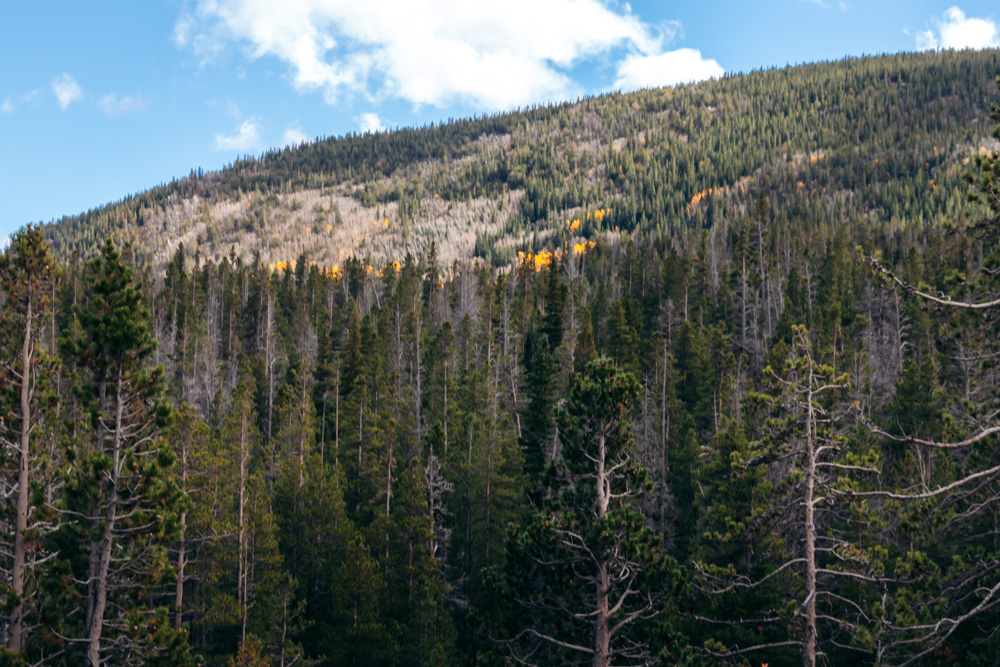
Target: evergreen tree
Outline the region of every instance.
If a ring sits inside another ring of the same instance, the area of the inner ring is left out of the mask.
[[[80,534],[86,541],[86,564],[77,580],[85,582],[83,627],[87,662],[95,667],[109,660],[123,664],[143,661],[158,650],[156,629],[146,599],[147,590],[162,584],[174,574],[168,564],[166,546],[178,533],[178,511],[183,495],[164,474],[175,459],[158,435],[172,415],[169,404],[164,400],[165,382],[163,367],[149,369],[147,363],[156,345],[148,329],[149,312],[142,304],[142,294],[120,252],[108,241],[87,267],[88,301],[75,310],[82,334],[64,339],[64,352],[82,370],[84,383],[80,388],[89,403],[93,438],[89,447],[71,453],[73,464],[67,482],[70,508],[88,519],[80,521]]]
[[[557,381],[556,363],[547,336],[533,332],[525,337],[524,352],[524,390],[526,401],[521,417],[520,442],[526,475],[529,483],[529,497],[536,506],[540,506],[542,494],[542,475],[555,443],[555,416]]]
[[[650,648],[648,620],[667,610],[680,575],[674,562],[662,549],[658,536],[645,525],[638,501],[646,489],[646,471],[632,460],[633,440],[628,416],[638,392],[636,380],[605,358],[589,363],[583,374],[576,377],[560,419],[563,460],[555,493],[543,512],[536,513],[525,525],[512,528],[505,567],[496,573],[495,588],[501,608],[497,630],[502,636],[502,646],[512,657],[565,664],[585,661],[599,667],[615,664],[647,664],[657,653]]]
[[[4,527],[1,571],[6,575],[0,591],[6,624],[6,646],[11,652],[20,653],[29,641],[29,634],[37,609],[35,593],[37,567],[48,558],[42,548],[42,536],[52,528],[54,516],[44,505],[53,483],[54,464],[38,441],[42,414],[54,398],[49,391],[56,372],[51,350],[45,351],[42,345],[43,325],[52,316],[50,294],[53,289],[57,270],[47,242],[38,228],[29,227],[13,236],[10,246],[0,258],[0,370],[0,462],[2,473],[2,523]]]

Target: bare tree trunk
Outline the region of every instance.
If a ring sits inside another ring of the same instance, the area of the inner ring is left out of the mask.
[[[176,630],[181,630],[183,621],[183,605],[184,577],[187,552],[186,533],[186,525],[187,511],[183,510],[179,516],[180,528],[180,536],[178,552],[177,577],[175,588],[175,599],[174,603],[175,613],[174,626]],[[188,452],[186,443],[181,444],[181,479],[183,488],[187,490]]]
[[[444,358],[444,375],[443,398],[443,430],[444,442],[443,440],[444,454],[445,458],[447,459],[448,449],[448,364],[447,357]]]
[[[117,516],[117,499],[121,468],[122,422],[123,401],[122,394],[122,370],[120,366],[117,371],[116,388],[116,402],[115,425],[107,505],[104,520],[104,532],[101,542],[96,580],[93,612],[90,616],[90,626],[88,630],[88,660],[93,667],[100,667],[100,656],[103,619],[107,601],[108,579],[113,543],[113,537]]]
[[[806,425],[807,471],[805,501],[805,549],[806,571],[805,626],[802,642],[803,667],[815,667],[817,638],[816,619],[816,560],[815,543],[816,531],[814,511],[814,490],[817,467],[814,426],[813,387],[813,371],[812,360],[810,356],[806,395],[807,421]]]
[[[741,344],[744,350],[747,351],[747,282],[746,259],[745,254],[742,259],[741,280]]]
[[[667,475],[669,467],[669,455],[668,444],[670,428],[670,421],[667,403],[668,356],[667,351],[667,342],[665,338],[663,346],[661,401],[661,450],[659,490],[660,532],[665,534],[667,522],[666,517],[666,493]]]
[[[239,482],[238,515],[238,602],[241,621],[241,643],[246,641],[247,613],[248,609],[247,580],[247,541],[245,515],[248,453],[247,438],[247,419],[245,413],[241,420],[241,437],[239,457]]]
[[[334,443],[335,449],[334,453],[335,467],[339,467],[339,406],[340,384],[340,369],[338,363],[337,371],[335,397],[335,441]]]
[[[20,409],[21,423],[19,449],[17,502],[15,539],[11,577],[11,584],[18,603],[11,616],[8,645],[12,651],[20,651],[22,647],[24,608],[23,602],[26,553],[25,536],[27,525],[29,506],[29,493],[30,435],[32,424],[31,407],[30,403],[32,382],[31,378],[32,348],[32,300],[29,293],[27,304],[24,335],[21,358],[22,362],[20,396]]]
[[[180,517],[180,536],[177,570],[177,579],[175,587],[175,598],[174,602],[175,612],[174,626],[177,631],[181,630],[183,622],[183,598],[185,566],[187,561],[186,556],[186,541],[185,536],[187,511],[182,511]]]
[[[92,626],[93,614],[96,604],[96,593],[98,569],[100,557],[100,542],[92,539],[90,547],[88,575],[88,587],[85,626],[88,630]],[[103,370],[98,379],[98,408],[100,414],[105,414],[107,403],[107,380]],[[95,429],[95,452],[104,453],[104,441],[106,430],[103,420],[99,419]],[[95,503],[91,511],[91,522],[92,528],[96,533],[100,528],[101,517],[99,504]]]
[[[288,605],[286,596],[283,600],[282,611],[282,620],[281,645],[279,663],[280,667],[285,667],[285,655],[287,632],[288,618],[287,607]]]
[[[610,651],[610,615],[608,597],[610,586],[610,580],[608,572],[608,563],[602,559],[598,566],[598,573],[596,579],[596,602],[594,615],[595,638],[593,667],[610,667],[611,656]],[[611,496],[610,480],[606,468],[606,456],[607,452],[605,438],[603,434],[599,438],[597,457],[597,465],[596,484],[598,517],[602,518],[607,515]]]
[[[414,342],[416,366],[416,397],[415,397],[417,440],[418,444],[422,439],[423,434],[422,427],[422,364],[420,340],[420,333],[421,323],[419,318],[416,318],[416,323],[414,333]],[[414,308],[416,312],[416,306]]]
[[[320,454],[320,458],[321,468],[325,461],[325,432],[328,401],[328,396],[329,392],[328,391],[323,394],[323,408],[321,421]]]
[[[302,382],[301,411],[301,418],[299,426],[300,431],[299,444],[299,488],[303,487],[305,484],[304,474],[306,453],[306,402],[307,398],[306,393],[306,384],[305,375],[303,375]]]
[[[611,662],[610,647],[610,618],[608,598],[609,580],[606,563],[602,562],[598,571],[597,584],[597,607],[595,611],[595,624],[594,667],[610,667]]]
[[[268,289],[266,319],[265,351],[268,388],[267,440],[267,445],[270,452],[270,480],[273,481],[274,475],[274,455],[272,445],[272,427],[274,392],[274,379],[273,375],[274,357],[272,350],[272,339],[273,317],[271,293]]]

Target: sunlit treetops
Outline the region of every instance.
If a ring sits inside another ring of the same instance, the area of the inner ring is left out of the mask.
[[[391,261],[381,268],[378,268],[370,264],[362,265],[366,276],[382,278],[387,272],[398,273],[401,269],[401,263],[398,261]],[[283,273],[289,270],[295,271],[298,262],[294,261],[282,261],[268,264],[268,270],[272,273]],[[338,266],[334,265],[329,267],[320,267],[319,270],[320,275],[331,279],[338,280],[343,277],[343,270]],[[309,261],[309,267],[318,267],[317,261]],[[353,259],[353,254],[347,256]],[[346,254],[341,250],[341,255]]]
[[[562,249],[556,249],[553,251],[544,251],[534,254],[521,251],[517,252],[518,266],[531,266],[535,271],[539,272],[551,266],[554,260],[560,260],[565,254]],[[596,245],[596,241],[586,241],[573,244],[572,255],[578,257],[585,255],[589,249],[593,249]]]
[[[599,223],[602,223],[604,217],[611,214],[611,208],[602,208],[591,212],[587,212],[583,219],[588,221],[592,219]],[[579,217],[574,219],[566,219],[566,225],[570,231],[577,231],[583,223]]]
[[[573,249],[573,254],[576,256],[581,256],[585,254],[588,250],[593,249],[596,245],[596,241],[586,241],[588,242],[578,243],[574,244]]]
[[[686,215],[690,216],[701,201],[712,194],[715,189],[710,187],[694,194],[686,208]]]

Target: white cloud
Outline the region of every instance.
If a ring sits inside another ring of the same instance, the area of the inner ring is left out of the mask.
[[[13,113],[15,107],[10,97],[6,96],[0,106],[0,112],[7,114]]]
[[[617,70],[617,79],[613,85],[614,89],[626,90],[673,85],[720,77],[726,72],[714,59],[705,59],[698,50],[684,48],[655,55],[646,56],[635,54],[628,56],[619,63]]]
[[[294,126],[286,129],[283,135],[282,142],[282,146],[290,146],[294,147],[309,141],[308,136],[299,128]]]
[[[146,108],[146,101],[138,96],[125,96],[119,97],[114,93],[108,93],[100,98],[98,104],[100,107],[109,118],[116,118],[128,113],[140,111]]]
[[[216,134],[214,138],[213,149],[221,151],[251,151],[261,146],[261,136],[259,127],[255,119],[251,118],[244,121],[229,135]]]
[[[382,131],[384,128],[380,118],[375,112],[369,112],[361,115],[358,121],[362,133],[374,133]]]
[[[10,235],[4,235],[0,240],[0,252],[2,252],[10,245],[12,238]]]
[[[831,9],[834,5],[826,0],[799,0],[800,3],[807,4],[811,4],[824,9]],[[841,0],[836,3],[836,7],[843,12],[849,11],[850,7],[847,2]]]
[[[935,29],[931,29],[917,33],[915,37],[917,48],[921,50],[935,49],[978,49],[1000,47],[1000,33],[996,24],[992,19],[968,17],[959,7],[953,6],[944,12],[942,20],[936,21]]]
[[[464,102],[481,108],[500,109],[572,97],[583,92],[568,72],[583,60],[606,57],[623,48],[634,56],[662,56],[664,45],[672,36],[677,24],[653,26],[640,20],[627,5],[594,0],[509,0],[500,3],[463,0],[370,0],[363,2],[340,0],[301,0],[281,3],[262,0],[194,0],[190,10],[181,15],[175,26],[174,41],[206,58],[233,43],[245,46],[250,58],[274,57],[288,64],[293,85],[300,91],[320,90],[331,105],[348,96],[401,98],[417,106]]]
[[[191,31],[193,27],[193,17],[188,14],[182,14],[175,23],[172,34],[173,39],[177,45],[182,47],[187,45]]]
[[[72,103],[82,98],[82,89],[73,77],[67,73],[63,73],[52,80],[51,85],[53,92],[57,98],[63,111]]]

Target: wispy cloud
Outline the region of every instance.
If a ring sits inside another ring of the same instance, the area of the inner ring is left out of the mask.
[[[358,120],[360,129],[362,133],[374,133],[382,131],[384,128],[381,120],[377,113],[369,112],[361,115]]]
[[[249,151],[261,147],[261,135],[259,126],[254,117],[243,121],[230,135],[216,134],[212,146],[214,150],[225,151]]]
[[[935,27],[915,34],[916,47],[921,50],[935,49],[976,49],[1000,47],[1000,36],[996,22],[989,18],[967,17],[959,7],[953,6],[944,12],[942,19],[935,21]]]
[[[838,2],[834,3],[827,0],[799,0],[800,3],[811,4],[824,9],[830,9],[835,7],[844,12],[849,11],[850,7],[848,3],[843,0],[839,0]]]
[[[0,104],[0,112],[7,114],[11,114],[15,109],[14,103],[8,95]]]
[[[631,12],[629,6],[596,0],[511,0],[501,3],[437,0],[342,2],[303,0],[292,3],[261,2],[257,0],[195,0],[175,22],[174,41],[206,58],[234,44],[246,47],[251,58],[273,57],[288,64],[292,84],[300,91],[319,90],[332,105],[349,96],[365,99],[399,98],[413,104],[442,106],[460,101],[480,108],[499,109],[571,97],[585,91],[571,76],[572,68],[584,61],[613,57],[622,50],[640,57],[662,56],[677,24],[650,25]]]
[[[146,108],[147,104],[146,100],[138,96],[124,96],[120,97],[113,93],[108,93],[101,97],[98,104],[104,113],[110,118],[117,118],[125,114],[140,111]]]
[[[51,85],[52,90],[58,100],[62,110],[66,110],[69,105],[82,98],[82,89],[73,77],[67,73],[63,73],[52,80]]]
[[[286,129],[283,135],[282,141],[282,145],[287,146],[297,146],[309,140],[308,136],[297,126],[293,126]]]
[[[705,59],[698,50],[684,48],[655,55],[645,56],[636,54],[628,56],[619,63],[617,70],[617,78],[612,88],[618,90],[633,90],[643,88],[673,85],[720,77],[726,72],[714,59]]]

